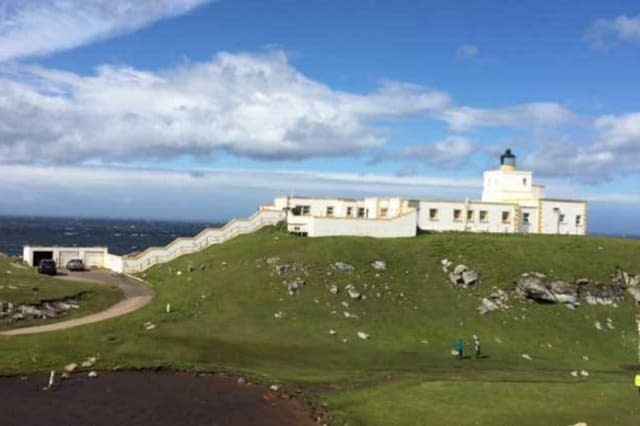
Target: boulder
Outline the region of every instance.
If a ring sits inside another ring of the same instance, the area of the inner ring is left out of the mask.
[[[478,308],[479,313],[483,315],[489,312],[495,311],[500,309],[500,308],[496,303],[491,300],[487,298],[483,298],[479,307]]]
[[[553,293],[549,288],[549,281],[546,276],[534,273],[532,274],[524,274],[516,281],[516,294],[523,298],[533,300],[542,303],[557,303],[557,299]]]
[[[579,302],[578,286],[561,280],[555,280],[550,283],[550,289],[556,298],[558,303],[578,304]]]
[[[453,271],[454,274],[461,275],[461,274],[469,269],[466,265],[462,264],[460,264],[456,266]]]
[[[294,294],[298,292],[303,287],[305,282],[300,278],[296,278],[295,280],[288,284],[288,288],[289,294],[293,295]]]
[[[338,294],[339,290],[339,287],[335,284],[334,284],[330,286],[329,291],[330,293],[335,295]]]
[[[347,263],[341,262],[335,262],[332,266],[333,268],[338,270],[342,272],[350,273],[354,271],[355,267],[354,266]]]
[[[371,263],[372,268],[378,271],[385,271],[386,269],[386,264],[384,261],[380,260],[377,260]]]
[[[452,272],[453,273],[449,273],[449,279],[452,284],[452,285],[457,286],[463,283],[462,275],[461,274],[457,274]]]
[[[368,340],[370,336],[369,334],[361,331],[358,331],[357,334],[358,337],[363,340]]]
[[[463,272],[461,277],[463,282],[465,286],[476,286],[479,284],[480,278],[479,274],[476,271],[469,269]]]
[[[348,289],[348,293],[351,299],[358,299],[362,296],[361,295],[355,288],[352,287]]]

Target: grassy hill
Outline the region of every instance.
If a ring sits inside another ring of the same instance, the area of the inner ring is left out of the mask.
[[[102,310],[112,305],[122,298],[122,294],[120,290],[96,283],[56,279],[52,277],[36,273],[32,268],[28,268],[19,263],[15,262],[13,258],[0,256],[0,301],[12,303],[17,306],[23,304],[37,305],[43,301],[59,300],[67,298],[74,298],[78,300],[80,308],[66,313],[58,318],[46,320],[49,322],[53,322],[85,315]],[[10,322],[0,317],[0,330],[42,324],[42,320],[25,320],[17,322]]]
[[[11,374],[54,368],[87,356],[100,354],[99,367],[166,367],[213,371],[225,370],[248,374],[266,382],[299,383],[321,398],[338,423],[375,425],[454,424],[458,425],[571,424],[586,420],[590,424],[636,425],[640,414],[637,391],[631,386],[637,355],[636,307],[627,299],[616,307],[585,305],[572,310],[560,305],[538,305],[511,300],[511,310],[480,315],[476,309],[480,300],[496,287],[512,291],[514,279],[523,272],[536,271],[570,281],[582,276],[606,282],[616,266],[640,274],[640,242],[594,237],[519,236],[444,233],[424,235],[412,239],[380,240],[364,238],[332,238],[312,239],[291,237],[277,228],[269,228],[154,268],[143,275],[158,292],[153,304],[136,313],[102,323],[58,333],[0,340],[0,373]],[[468,265],[483,274],[479,289],[453,289],[439,265],[443,258]],[[480,336],[486,358],[454,360],[450,353],[457,336],[464,339],[469,349],[473,332]],[[304,266],[304,270],[277,275],[273,264]],[[289,295],[287,284],[299,277],[306,282],[297,294]],[[367,299],[352,300],[344,288],[350,283]],[[356,268],[349,274],[329,266],[340,260]],[[386,261],[387,271],[377,272],[369,264],[377,259]],[[613,329],[596,330],[595,322],[612,324]],[[571,377],[573,370],[586,370],[589,377]],[[358,331],[371,335],[367,341],[357,338]],[[329,292],[330,285],[339,285],[338,295]],[[144,323],[153,322],[157,328],[146,331]]]

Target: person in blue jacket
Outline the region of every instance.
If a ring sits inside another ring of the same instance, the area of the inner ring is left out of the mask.
[[[457,354],[457,359],[461,359],[463,358],[464,348],[464,344],[463,340],[459,337],[456,339],[455,346],[455,350],[457,351],[458,355]]]

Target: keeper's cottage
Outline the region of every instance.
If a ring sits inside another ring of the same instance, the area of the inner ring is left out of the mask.
[[[516,169],[516,156],[508,148],[500,157],[500,168],[484,172],[482,200],[465,201],[435,200],[410,200],[397,197],[388,198],[374,197],[359,199],[295,197],[279,197],[274,200],[274,207],[284,210],[287,215],[288,232],[311,237],[349,235],[379,237],[413,237],[419,231],[459,231],[505,233],[530,233],[576,235],[585,235],[587,228],[587,202],[578,200],[552,199],[544,197],[544,185],[534,184],[532,172]]]

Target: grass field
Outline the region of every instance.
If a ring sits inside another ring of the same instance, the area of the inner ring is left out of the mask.
[[[10,257],[0,257],[0,301],[10,302],[15,305],[26,304],[37,304],[42,301],[62,299],[82,295],[78,298],[80,309],[72,310],[56,319],[48,319],[47,323],[73,318],[102,310],[115,303],[123,297],[120,290],[94,283],[55,279],[49,276],[36,273],[32,268],[28,268],[16,263]],[[0,320],[0,330],[42,324],[43,320],[28,320],[16,322],[9,322]]]
[[[616,266],[640,274],[640,242],[596,237],[516,236],[444,233],[424,235],[412,239],[378,240],[363,238],[333,238],[311,239],[291,237],[276,228],[269,228],[152,269],[143,275],[156,289],[155,302],[136,313],[97,324],[53,334],[0,340],[0,373],[13,374],[55,368],[90,355],[100,354],[99,368],[162,367],[197,370],[238,372],[268,382],[299,383],[314,392],[340,423],[355,425],[455,425],[572,424],[582,420],[592,424],[636,425],[640,414],[640,397],[631,384],[637,357],[636,307],[627,299],[616,307],[584,305],[572,311],[563,306],[530,304],[514,301],[510,310],[481,316],[475,311],[480,299],[496,287],[512,290],[514,278],[524,271],[539,271],[568,281],[583,276],[606,282]],[[444,257],[480,270],[484,280],[477,290],[451,288],[439,264]],[[486,358],[455,360],[449,354],[457,337],[465,339],[468,349],[473,332],[481,338]],[[304,264],[306,273],[278,276],[265,260],[270,257],[280,257],[279,263]],[[299,294],[289,296],[286,284],[299,276],[306,281]],[[355,266],[353,274],[333,270],[329,265],[337,261],[347,262]],[[367,299],[351,300],[343,287],[352,283]],[[369,264],[378,258],[387,262],[387,271],[376,274]],[[586,370],[590,377],[571,377],[573,370]],[[609,322],[615,327],[597,330],[593,324]],[[337,296],[327,291],[333,283],[341,287]],[[357,338],[358,330],[371,334],[368,341]],[[153,331],[144,330],[147,320],[158,325]]]

